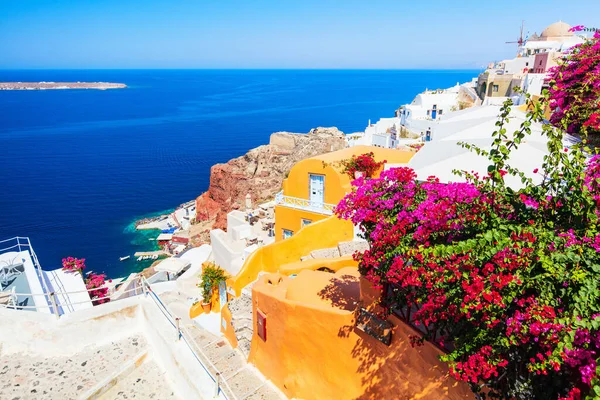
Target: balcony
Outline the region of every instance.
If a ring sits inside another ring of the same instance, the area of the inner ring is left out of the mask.
[[[276,194],[275,201],[276,205],[278,205],[321,214],[328,215],[332,215],[335,205],[326,203],[315,202],[305,199],[297,198],[283,195],[283,191]]]

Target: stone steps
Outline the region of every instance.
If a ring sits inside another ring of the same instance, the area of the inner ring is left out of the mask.
[[[131,371],[128,375],[123,377],[111,388],[97,399],[102,400],[131,399],[137,398],[140,399],[179,399],[172,389],[172,385],[168,380],[164,373],[155,362],[151,360],[147,360],[138,367]]]
[[[123,368],[131,365],[132,371],[147,351],[147,343],[144,337],[139,334],[96,346],[89,346],[72,355],[44,357],[20,353],[0,357],[0,399],[28,398],[43,399],[65,399],[94,398],[112,387],[111,382],[114,378],[127,375],[128,368]]]
[[[238,346],[241,352],[247,358],[249,354],[254,325],[253,326],[252,303],[251,288],[253,284],[251,284],[242,290],[242,294],[240,297],[233,299],[229,302],[229,309],[232,316],[232,320],[231,322],[238,342]]]
[[[368,242],[362,239],[352,240],[353,241],[340,242],[336,247],[320,249],[313,251],[309,254],[300,258],[301,261],[318,258],[334,258],[353,255],[356,251],[363,252],[369,248]]]
[[[221,385],[221,390],[230,398],[241,400],[251,396],[255,399],[286,399],[283,395],[254,368],[249,365],[246,360],[249,353],[253,330],[251,288],[255,282],[244,288],[240,297],[230,301],[229,308],[232,313],[232,322],[238,338],[238,348],[234,350],[223,336],[216,335],[202,328],[189,319],[182,318],[180,322],[201,352],[198,356],[204,362],[211,374],[221,372],[221,380],[228,383]],[[180,316],[179,311],[183,304],[189,307],[184,296],[176,292],[169,292],[160,295],[161,299],[174,314]],[[255,397],[263,395],[267,397]]]

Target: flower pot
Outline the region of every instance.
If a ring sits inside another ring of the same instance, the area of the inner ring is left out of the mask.
[[[202,303],[202,307],[204,312],[206,313],[210,313],[211,309],[211,303]]]

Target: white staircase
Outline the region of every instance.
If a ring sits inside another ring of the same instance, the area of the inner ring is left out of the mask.
[[[243,317],[237,321],[249,322],[249,330],[244,330],[243,336],[247,339],[247,344],[240,345],[238,349],[233,349],[223,336],[214,334],[200,327],[188,318],[182,315],[181,320],[182,327],[187,331],[195,345],[199,358],[205,360],[208,368],[213,375],[219,372],[223,383],[220,387],[229,399],[253,399],[280,400],[286,398],[273,384],[266,380],[262,374],[246,361],[252,337],[252,320],[251,285],[249,290],[244,289],[243,294],[247,303],[244,308]],[[179,311],[185,307],[189,310],[188,298],[174,291],[161,294],[161,298],[171,312]]]
[[[114,385],[97,398],[101,400],[132,399],[134,398],[149,399],[180,399],[175,394],[164,373],[154,361],[150,360],[146,360],[127,374],[123,374],[113,381]]]

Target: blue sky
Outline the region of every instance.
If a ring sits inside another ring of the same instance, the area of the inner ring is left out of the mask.
[[[527,0],[396,1],[380,0],[121,0],[0,0],[0,68],[375,68],[388,69],[411,68],[478,68],[492,61],[514,56],[515,46],[504,43],[518,37],[521,20],[525,19],[526,31],[539,33],[544,27],[560,19],[572,25],[599,26],[600,0]]]

